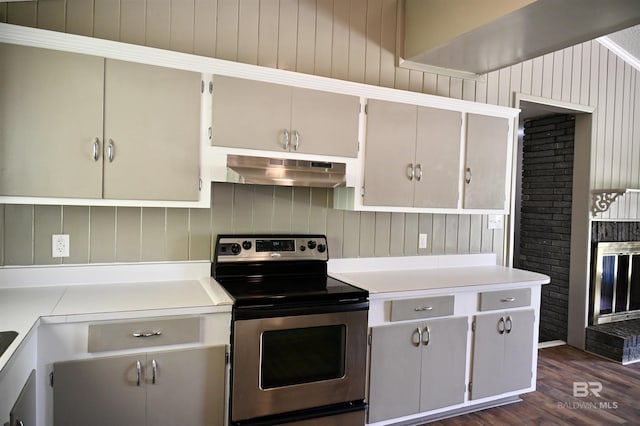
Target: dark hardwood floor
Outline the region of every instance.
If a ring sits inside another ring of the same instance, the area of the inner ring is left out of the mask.
[[[539,350],[537,392],[522,395],[523,402],[498,407],[429,424],[442,426],[495,425],[610,425],[622,424],[640,425],[640,362],[624,366],[589,354],[568,346],[564,345]],[[588,396],[581,397],[586,391],[586,385],[578,385],[576,395],[574,397],[574,382],[592,382],[589,390],[598,391],[598,381],[602,386],[599,397],[590,392]]]

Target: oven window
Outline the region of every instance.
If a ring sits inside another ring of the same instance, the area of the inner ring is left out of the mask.
[[[282,330],[266,331],[262,335],[261,380],[261,389],[267,389],[344,377],[345,371],[346,325],[327,326]]]

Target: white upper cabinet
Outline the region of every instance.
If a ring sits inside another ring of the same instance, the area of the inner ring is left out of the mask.
[[[213,100],[213,145],[218,146],[274,151],[349,157],[356,157],[358,153],[358,133],[360,101],[358,97],[276,84],[215,75],[214,79]]]
[[[200,74],[73,53],[0,43],[0,156],[0,195],[11,196],[143,200],[197,200],[199,196],[200,158]]]

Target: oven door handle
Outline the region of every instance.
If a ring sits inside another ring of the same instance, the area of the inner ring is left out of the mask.
[[[233,320],[244,320],[290,316],[333,313],[343,312],[360,311],[369,309],[369,300],[358,301],[348,300],[350,301],[335,302],[324,304],[316,304],[309,306],[286,307],[269,305],[265,306],[256,306],[236,307],[233,311]]]

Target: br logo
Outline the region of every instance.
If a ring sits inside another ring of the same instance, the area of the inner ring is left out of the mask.
[[[591,394],[596,397],[600,398],[600,393],[602,390],[602,386],[601,382],[573,382],[573,397],[586,397]]]

